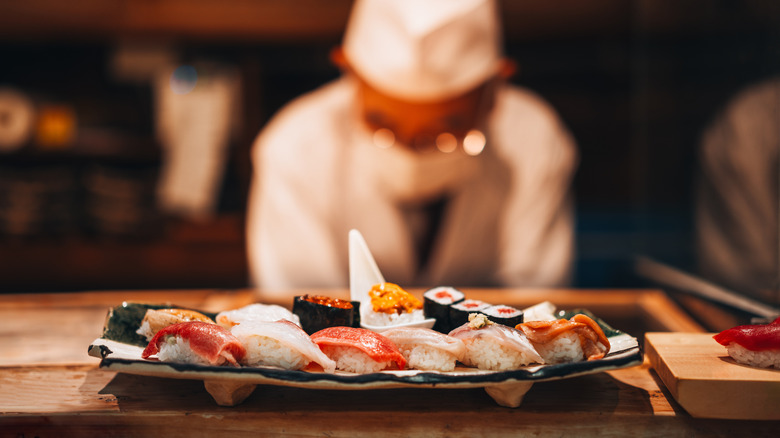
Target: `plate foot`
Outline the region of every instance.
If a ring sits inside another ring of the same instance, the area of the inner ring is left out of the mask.
[[[528,392],[533,384],[533,382],[513,382],[507,383],[487,386],[486,385],[485,390],[494,400],[498,404],[505,407],[516,408],[521,404],[525,394]]]
[[[204,383],[205,388],[219,406],[234,406],[243,402],[254,390],[256,386],[255,384],[248,384],[223,380],[206,380]]]

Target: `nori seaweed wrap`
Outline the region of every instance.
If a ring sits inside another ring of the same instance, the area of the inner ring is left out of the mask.
[[[450,305],[450,320],[451,328],[454,329],[468,322],[468,315],[471,313],[479,313],[491,305],[483,301],[471,299],[467,299],[456,304]]]
[[[424,304],[424,313],[427,318],[433,318],[437,319],[432,329],[443,333],[448,333],[454,328],[450,323],[450,306],[464,300],[464,294],[460,291],[451,287],[441,286],[430,289],[423,294]]]
[[[481,310],[480,313],[485,314],[489,320],[495,323],[502,324],[514,328],[519,324],[524,322],[524,315],[523,311],[513,307],[505,305],[494,305]]]
[[[299,317],[302,328],[310,335],[324,328],[337,326],[360,327],[360,314],[359,310],[360,302],[337,299],[319,295],[315,295],[311,296],[307,294],[302,296],[295,296],[293,306],[292,312]]]

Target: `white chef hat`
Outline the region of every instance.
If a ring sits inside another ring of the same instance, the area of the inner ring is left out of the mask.
[[[496,2],[492,0],[356,0],[343,41],[344,52],[353,69],[370,85],[384,93],[398,98],[415,101],[431,101],[457,96],[477,86],[497,73],[501,55],[501,34]]]

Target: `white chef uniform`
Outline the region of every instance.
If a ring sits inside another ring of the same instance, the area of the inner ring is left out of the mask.
[[[404,286],[554,286],[566,284],[570,278],[573,248],[572,209],[569,188],[578,158],[572,139],[551,107],[531,92],[507,84],[497,87],[495,105],[481,128],[487,140],[483,153],[472,157],[461,150],[451,153],[416,153],[402,147],[376,148],[359,115],[356,79],[348,75],[291,102],[274,117],[257,138],[253,151],[255,175],[250,193],[247,223],[249,261],[253,283],[269,294],[295,288],[320,287],[344,287],[348,285],[348,231],[353,228],[360,230],[386,279]],[[413,91],[414,84],[424,84],[425,91],[461,87],[459,71],[474,76],[475,57],[457,56],[468,63],[461,69],[437,71],[435,81],[419,79],[435,69],[417,69],[401,83],[376,81],[372,83],[389,91]],[[426,263],[417,249],[416,207],[441,197],[445,200],[443,213]],[[377,39],[362,37],[378,27],[352,25],[345,37],[345,49],[351,61],[371,55],[350,47],[350,40],[364,45],[371,41],[392,42],[384,33]],[[444,1],[438,10],[463,2],[452,15],[482,20],[496,5],[482,0]],[[351,20],[354,24],[376,4],[395,9],[399,3],[380,0],[365,0],[357,4]],[[480,53],[497,54],[480,48],[473,23],[469,23],[472,34],[461,42]],[[422,37],[420,11],[414,12],[414,38],[422,38],[429,48],[437,38]],[[446,35],[458,29],[448,22],[438,40],[448,45],[458,39]],[[393,69],[391,61],[377,75]],[[485,75],[489,62],[477,73]],[[399,2],[417,6],[426,2]],[[382,17],[393,15],[384,9]],[[488,40],[496,37],[491,29]]]

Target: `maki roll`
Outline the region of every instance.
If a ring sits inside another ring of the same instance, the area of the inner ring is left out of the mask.
[[[423,307],[425,317],[431,317],[437,319],[432,329],[446,334],[454,327],[450,323],[450,306],[464,300],[464,294],[460,291],[451,287],[441,286],[426,291],[423,295],[424,300]]]
[[[465,324],[469,321],[469,313],[479,313],[483,310],[491,306],[490,304],[483,301],[471,299],[467,299],[450,306],[449,319],[450,326],[453,329],[461,326]]]
[[[523,311],[506,305],[494,305],[479,311],[486,315],[490,321],[508,326],[513,328],[523,322]]]
[[[300,320],[301,326],[306,333],[310,335],[324,328],[338,326],[359,327],[360,323],[359,302],[342,300],[319,295],[309,295],[295,296],[292,311]]]

